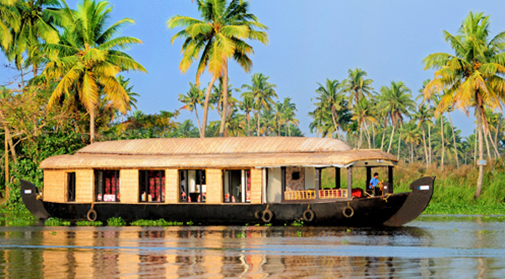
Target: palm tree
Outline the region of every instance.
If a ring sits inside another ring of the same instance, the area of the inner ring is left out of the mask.
[[[138,109],[136,105],[138,101],[136,97],[140,97],[140,94],[132,91],[133,89],[133,85],[130,86],[130,78],[126,78],[122,75],[118,75],[117,78],[119,82],[124,89],[128,96],[129,100],[126,109],[127,112],[132,110],[132,107],[136,109]],[[121,122],[123,122],[123,115],[127,115],[125,114],[121,114]]]
[[[349,69],[348,71],[349,77],[344,81],[343,86],[343,91],[349,94],[348,106],[351,108],[357,104],[359,99],[365,97],[369,97],[372,95],[371,92],[373,89],[371,86],[374,80],[370,79],[366,79],[367,72],[360,69],[356,68],[354,69]]]
[[[185,104],[182,108],[186,109],[191,112],[194,111],[196,116],[198,127],[197,126],[199,134],[201,134],[201,125],[198,114],[197,107],[199,105],[201,106],[203,103],[203,97],[204,99],[203,91],[196,85],[190,82],[189,84],[190,86],[190,90],[185,94],[187,95],[181,94],[179,94],[179,101]]]
[[[13,46],[8,57],[15,60],[16,67],[20,70],[23,68],[23,62],[31,64],[34,78],[38,75],[38,67],[42,60],[40,45],[41,41],[50,44],[55,44],[59,42],[59,33],[56,27],[56,23],[61,23],[62,21],[59,17],[63,16],[59,12],[60,5],[60,0],[21,0],[16,2],[16,7],[19,12],[20,20],[19,30],[14,33],[14,39]],[[23,54],[26,54],[27,59],[25,62]]]
[[[17,0],[0,0],[0,48],[7,58],[12,45],[13,37],[12,33],[17,33],[19,30],[21,18],[20,17],[19,12],[14,5],[19,1]]]
[[[299,123],[299,119],[295,118],[296,116],[295,112],[297,111],[296,104],[291,102],[291,98],[290,97],[286,97],[283,101],[282,106],[284,112],[283,115],[285,123],[286,128],[287,126],[287,131],[286,135],[291,136],[291,130],[290,128],[293,123],[296,127]]]
[[[118,109],[121,113],[126,113],[129,101],[129,97],[116,76],[119,72],[124,71],[136,70],[146,72],[143,66],[121,50],[131,45],[141,43],[138,39],[131,37],[114,37],[125,24],[134,23],[132,19],[125,18],[105,29],[105,24],[109,20],[112,9],[106,1],[96,2],[92,0],[84,0],[73,15],[74,23],[65,29],[59,44],[45,43],[42,48],[47,58],[47,64],[41,76],[49,81],[58,80],[57,85],[49,100],[48,107],[57,104],[63,94],[69,97],[71,91],[75,91],[90,116],[90,141],[94,143],[95,137],[94,124],[95,110],[99,102],[101,93],[105,94],[105,99],[111,102],[114,108]]]
[[[430,121],[431,117],[430,111],[426,105],[424,104],[420,104],[422,105],[419,105],[416,112],[415,112],[413,116],[418,122],[417,127],[419,128],[420,126],[422,133],[423,139],[423,143],[425,155],[426,166],[428,167],[430,163],[427,146],[426,137],[425,126],[428,125],[428,128],[431,123]],[[429,140],[431,141],[431,137]]]
[[[470,13],[463,22],[457,34],[453,35],[444,30],[445,39],[454,50],[454,55],[446,53],[437,53],[431,54],[424,59],[425,69],[436,69],[434,80],[429,83],[424,92],[428,99],[432,93],[446,90],[445,98],[450,98],[455,107],[467,112],[470,107],[474,108],[475,115],[477,119],[477,129],[479,145],[479,161],[482,162],[484,154],[483,145],[484,140],[483,133],[488,132],[488,122],[485,113],[486,106],[493,109],[501,106],[500,101],[505,100],[505,81],[502,76],[505,71],[504,46],[505,32],[500,33],[488,41],[489,27],[489,17],[479,13]],[[475,198],[479,197],[481,193],[484,170],[483,164],[479,164],[479,173]]]
[[[339,139],[341,139],[341,135],[340,131],[341,127],[341,120],[339,116],[341,116],[343,110],[346,110],[345,105],[345,96],[341,90],[342,86],[338,80],[334,80],[326,79],[326,87],[319,83],[318,82],[319,87],[316,91],[317,95],[318,94],[316,106],[320,107],[324,110],[328,110],[328,112],[331,116],[331,119],[334,126],[334,129],[337,133]]]
[[[254,96],[251,95],[253,94],[242,94],[242,100],[239,105],[240,109],[244,112],[246,116],[247,128],[247,135],[251,137],[250,124],[250,113],[253,111],[254,107]]]
[[[357,148],[360,149],[362,144],[362,135],[364,130],[367,135],[368,143],[370,149],[371,147],[371,139],[370,132],[368,128],[367,122],[371,123],[375,123],[377,121],[371,112],[373,111],[371,103],[368,99],[364,98],[360,98],[354,108],[354,111],[352,119],[357,121],[360,132],[359,133],[359,139],[358,143]]]
[[[207,119],[209,97],[215,80],[222,76],[223,92],[223,111],[220,129],[220,135],[224,133],[227,104],[228,80],[228,59],[233,58],[247,72],[251,70],[252,62],[248,55],[253,53],[253,48],[244,41],[244,39],[257,40],[267,45],[268,39],[266,32],[255,30],[255,28],[266,31],[267,27],[259,22],[255,15],[248,12],[249,2],[241,0],[233,0],[228,4],[226,0],[197,0],[198,9],[203,20],[177,15],[170,18],[167,22],[168,28],[185,27],[171,38],[172,43],[178,37],[186,38],[182,47],[183,57],[179,67],[182,72],[186,72],[196,58],[200,56],[196,80],[196,84],[199,84],[199,78],[207,66],[212,78],[207,89],[205,103],[201,137],[205,137],[205,131]]]
[[[256,73],[252,75],[251,85],[245,84],[241,88],[249,91],[247,91],[242,93],[242,97],[249,96],[253,98],[254,102],[254,108],[256,112],[257,128],[257,136],[260,136],[260,131],[261,111],[264,110],[268,112],[274,102],[272,98],[277,98],[277,95],[274,89],[277,86],[268,82],[269,77],[264,75],[261,73]]]
[[[388,149],[388,154],[390,152],[393,140],[394,133],[397,126],[403,124],[403,115],[409,115],[409,110],[414,107],[415,103],[412,99],[411,94],[411,90],[405,86],[404,82],[396,82],[392,81],[390,87],[384,86],[381,87],[379,98],[379,105],[383,110],[387,112],[387,115],[392,125],[392,129],[391,136]]]

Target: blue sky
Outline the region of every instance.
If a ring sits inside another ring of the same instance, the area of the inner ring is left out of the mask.
[[[270,77],[270,82],[276,84],[279,98],[290,97],[297,104],[301,130],[310,137],[308,126],[311,120],[306,114],[314,108],[311,103],[318,82],[324,83],[327,78],[342,80],[346,78],[349,68],[360,68],[368,72],[368,77],[374,80],[373,86],[376,91],[393,81],[403,81],[417,95],[423,80],[433,77],[433,71],[424,71],[421,59],[434,52],[452,52],[442,35],[444,29],[454,34],[470,11],[483,12],[491,17],[490,31],[492,36],[505,29],[505,1],[379,1],[375,0],[361,1],[251,0],[251,11],[258,16],[259,20],[268,26],[270,43],[266,46],[253,42],[255,53],[252,57],[254,64],[251,73],[246,73],[232,61],[230,68],[230,83],[237,87],[249,82],[252,73],[260,72]],[[144,44],[132,47],[128,52],[147,69],[149,73],[124,73],[130,78],[136,92],[140,93],[138,108],[147,113],[155,113],[161,110],[174,111],[183,105],[177,101],[177,95],[188,91],[190,81],[194,83],[195,67],[191,67],[187,74],[181,74],[178,69],[182,40],[170,45],[170,38],[177,30],[168,30],[165,22],[175,14],[198,17],[197,5],[188,0],[110,0],[113,9],[111,23],[126,17],[134,19],[137,23],[124,29],[122,35],[133,36],[142,40]],[[458,111],[451,115],[456,126],[462,130],[464,136],[470,134],[475,126],[472,119]],[[0,83],[4,83],[17,73],[2,67],[0,71]],[[188,112],[182,111],[178,121],[195,117]],[[78,0],[66,0],[70,7],[75,8]],[[202,79],[203,85],[210,80],[207,73]],[[210,113],[211,120],[218,120],[218,114]],[[2,64],[8,63],[3,57]]]

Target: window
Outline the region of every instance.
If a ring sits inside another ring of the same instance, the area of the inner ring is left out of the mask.
[[[223,182],[224,190],[223,192],[224,196],[224,202],[229,202],[233,203],[242,202],[250,202],[251,190],[251,177],[250,170],[226,170],[223,172],[224,176]]]
[[[179,177],[180,199],[181,202],[205,202],[206,198],[206,174],[205,170],[179,170]]]
[[[164,202],[165,192],[165,171],[161,170],[140,170],[139,173],[139,202]]]
[[[71,173],[67,173],[67,201],[71,202],[74,201],[75,201],[75,189],[76,179],[75,172],[69,172]]]
[[[120,179],[119,170],[95,170],[95,186],[96,202],[120,202]]]

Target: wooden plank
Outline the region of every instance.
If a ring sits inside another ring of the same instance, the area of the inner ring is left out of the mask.
[[[219,204],[223,203],[223,191],[222,170],[220,169],[206,169],[206,191],[207,195],[206,199],[206,203],[211,204]]]
[[[261,204],[262,202],[262,196],[263,180],[263,176],[262,169],[257,169],[253,168],[252,170],[251,168],[251,204]]]
[[[166,174],[165,183],[166,183],[165,188],[165,203],[174,204],[179,202],[179,183],[178,170],[176,169],[166,169],[166,171],[165,176]]]
[[[139,170],[133,169],[125,169],[120,171],[120,203],[138,203],[139,199]]]

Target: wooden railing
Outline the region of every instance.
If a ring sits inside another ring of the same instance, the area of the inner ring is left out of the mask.
[[[319,198],[322,199],[328,199],[343,198],[347,198],[348,196],[348,190],[346,189],[325,189],[319,191]]]
[[[297,191],[286,191],[284,192],[284,196],[285,200],[298,200],[315,199],[315,190],[301,190]]]

